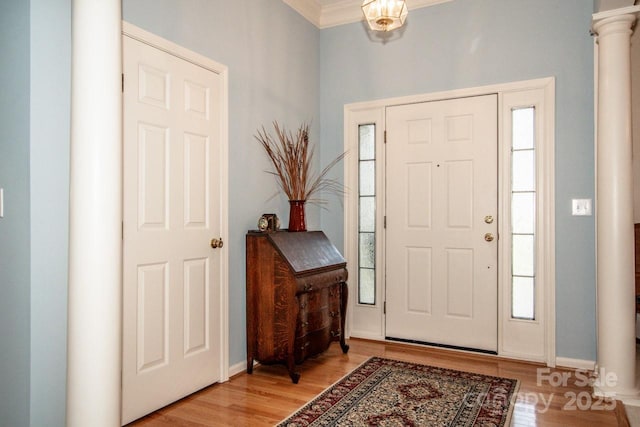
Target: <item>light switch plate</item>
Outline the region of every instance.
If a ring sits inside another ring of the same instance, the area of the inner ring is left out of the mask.
[[[592,216],[592,199],[572,199],[572,216]]]

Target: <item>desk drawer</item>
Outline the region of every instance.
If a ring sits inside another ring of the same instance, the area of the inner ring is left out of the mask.
[[[296,277],[297,293],[311,292],[347,281],[348,275],[346,268],[340,268],[340,269],[319,273],[313,275],[298,277]]]

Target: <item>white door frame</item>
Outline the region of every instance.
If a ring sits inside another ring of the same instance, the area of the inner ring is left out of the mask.
[[[218,74],[222,80],[222,87],[220,99],[220,159],[221,166],[219,171],[220,189],[220,234],[225,240],[228,235],[228,127],[228,68],[210,59],[124,21],[122,21],[122,34],[189,62]],[[220,362],[220,382],[229,380],[229,368],[228,355],[229,351],[228,316],[228,251],[224,250],[219,253],[221,257],[219,322],[220,328],[221,345],[219,358]]]
[[[511,135],[504,118],[511,109],[523,106],[522,99],[526,100],[526,104],[535,106],[539,118],[536,171],[538,200],[537,217],[545,220],[538,221],[536,239],[537,277],[542,299],[539,322],[534,322],[544,343],[542,351],[534,355],[528,352],[526,343],[518,341],[517,329],[525,324],[521,321],[511,318],[508,298],[510,278],[509,253],[505,251],[505,238],[498,242],[499,273],[498,280],[498,355],[510,358],[543,362],[550,366],[556,365],[555,319],[555,173],[554,141],[555,137],[555,79],[551,77],[539,79],[387,99],[351,104],[344,106],[344,143],[347,154],[344,165],[344,181],[348,190],[345,196],[344,213],[344,245],[345,257],[352,272],[349,280],[350,294],[347,327],[347,335],[376,340],[385,340],[384,302],[384,248],[385,241],[383,220],[384,212],[385,189],[380,167],[376,166],[377,200],[376,236],[376,305],[361,305],[357,303],[358,253],[358,148],[357,125],[376,123],[376,163],[385,164],[383,145],[385,122],[385,107],[390,106],[498,93],[498,137],[499,175],[498,179],[499,221],[498,236],[508,236],[510,231],[509,209],[510,191],[510,157]]]

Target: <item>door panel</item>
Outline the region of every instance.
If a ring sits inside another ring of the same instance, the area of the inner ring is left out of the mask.
[[[166,262],[157,264],[138,266],[138,310],[141,314],[137,325],[138,344],[138,369],[140,373],[167,364],[168,356],[166,345],[168,341],[168,315],[166,306],[168,290],[168,266]]]
[[[486,215],[497,216],[497,95],[483,96],[387,107],[387,145],[386,253],[387,265],[386,292],[386,335],[390,337],[491,351],[497,351],[497,220],[488,225],[484,220]],[[489,243],[484,237],[487,232],[496,238]]]
[[[220,249],[214,250],[209,245],[210,239],[220,237],[221,212],[220,199],[221,193],[219,172],[220,120],[219,102],[222,80],[218,74],[126,36],[123,40],[124,66],[124,155],[123,294],[123,423],[129,422],[220,380],[221,336],[220,332],[221,260]]]

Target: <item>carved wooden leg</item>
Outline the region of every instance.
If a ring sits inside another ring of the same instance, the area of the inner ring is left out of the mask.
[[[295,339],[300,309],[300,303],[299,299],[296,295],[296,288],[292,286],[289,290],[290,293],[288,301],[294,302],[289,311],[287,345],[287,356],[286,365],[293,384],[297,384],[301,375],[295,371],[296,366],[295,363]]]
[[[342,282],[341,291],[341,304],[340,308],[341,324],[341,329],[340,346],[344,354],[348,353],[349,347],[346,343],[345,338],[345,331],[346,313],[348,298],[348,287],[346,282]]]
[[[289,371],[289,374],[291,378],[293,384],[298,384],[300,376],[300,374],[296,372],[292,371]]]
[[[254,338],[253,326],[248,325],[247,328],[247,373],[252,375],[253,370],[254,360],[254,356],[256,355]]]
[[[295,361],[294,354],[293,350],[289,352],[287,359],[287,368],[290,376],[293,383],[296,384],[298,383],[300,377],[299,373],[295,371],[296,366],[295,365]]]

